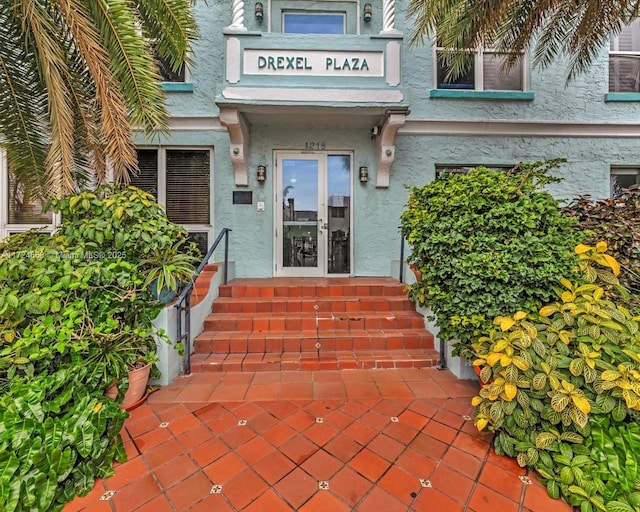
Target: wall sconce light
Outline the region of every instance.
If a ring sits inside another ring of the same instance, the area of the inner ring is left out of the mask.
[[[257,21],[261,23],[263,21],[264,13],[263,8],[263,4],[260,2],[256,2],[255,5],[255,17]]]
[[[359,167],[359,179],[361,183],[365,183],[368,182],[368,167],[364,166],[360,166],[362,167]]]
[[[370,3],[365,3],[363,7],[363,18],[365,22],[370,22],[372,18],[372,4]]]
[[[260,184],[261,183],[265,182],[266,178],[266,166],[262,165],[258,165],[256,174],[257,180]]]

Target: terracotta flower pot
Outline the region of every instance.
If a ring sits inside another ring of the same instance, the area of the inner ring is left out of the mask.
[[[145,396],[151,368],[151,364],[148,364],[140,368],[134,369],[129,371],[129,386],[126,392],[120,407],[123,409],[127,409],[141,400]],[[106,396],[114,399],[117,395],[117,389],[115,384],[106,391]]]
[[[473,366],[475,372],[478,378],[478,380],[481,386],[488,384],[489,384],[493,381],[490,381],[486,382],[482,380],[481,375],[481,368],[478,366]]]

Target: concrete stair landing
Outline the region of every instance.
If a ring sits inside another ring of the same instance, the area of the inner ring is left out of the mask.
[[[424,328],[424,321],[407,298],[404,285],[390,278],[274,278],[270,279],[236,279],[220,287],[220,295],[214,302],[211,315],[205,320],[204,332],[195,340],[195,352],[191,359],[192,371],[249,371],[396,368],[418,368],[436,366],[440,355],[433,349],[433,335]]]

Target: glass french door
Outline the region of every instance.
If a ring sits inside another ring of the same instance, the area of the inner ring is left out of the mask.
[[[352,156],[348,153],[308,152],[276,152],[276,275],[285,276],[313,277],[331,275],[348,275],[351,271],[351,206]]]

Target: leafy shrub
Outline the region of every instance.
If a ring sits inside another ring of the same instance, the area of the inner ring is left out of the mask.
[[[578,223],[577,227],[586,233],[585,243],[594,244],[599,240],[606,241],[611,255],[620,263],[621,271],[619,278],[621,283],[632,292],[630,299],[634,308],[640,307],[640,188],[625,189],[618,197],[595,201],[588,196],[582,196],[573,201],[563,209],[563,214],[577,219]]]
[[[420,281],[411,286],[409,293],[411,299],[432,310],[442,338],[460,341],[455,348],[456,354],[471,358],[470,343],[477,335],[490,329],[493,317],[509,314],[519,309],[535,309],[552,297],[552,286],[576,264],[571,251],[581,236],[573,230],[575,222],[560,214],[558,202],[542,187],[557,180],[548,173],[559,161],[519,165],[510,171],[504,172],[481,167],[466,174],[445,175],[421,188],[412,188],[406,211],[402,215],[402,232],[413,249],[409,259],[420,273]]]
[[[635,435],[625,422],[631,421],[640,409],[640,318],[634,317],[615,294],[607,296],[604,288],[617,284],[618,264],[606,251],[606,243],[600,242],[594,247],[579,244],[575,249],[579,258],[578,271],[570,280],[563,278],[556,290],[556,300],[535,311],[521,311],[512,316],[496,317],[493,330],[474,341],[473,348],[483,384],[479,394],[472,402],[475,407],[475,423],[478,428],[497,431],[494,442],[497,453],[516,457],[520,465],[535,468],[542,477],[551,496],[562,497],[582,510],[629,510],[636,497],[631,496],[635,484],[629,481],[624,493],[613,492],[618,477],[604,467],[609,463],[610,449],[625,449],[625,445],[616,448],[604,447],[600,437],[594,437],[593,421],[602,426],[602,417],[610,420],[615,430]],[[623,456],[633,456],[629,448]]]
[[[95,479],[113,475],[112,462],[115,458],[122,462],[127,458],[119,433],[128,414],[113,400],[107,399],[95,390],[99,388],[96,376],[91,376],[89,367],[82,365],[69,365],[51,374],[42,373],[31,378],[23,377],[13,378],[8,389],[0,398],[0,477],[0,509],[6,512],[18,510],[58,511],[77,494],[84,495],[93,488]]]
[[[63,223],[55,234],[30,232],[10,237],[0,245],[0,370],[0,510],[57,510],[76,494],[85,494],[92,488],[95,477],[109,475],[114,457],[123,455],[119,433],[126,414],[118,408],[118,403],[104,396],[105,390],[117,381],[119,401],[128,386],[127,369],[141,360],[149,362],[155,359],[156,339],[151,322],[163,307],[153,289],[176,288],[193,274],[195,247],[187,242],[187,231],[169,221],[163,209],[146,193],[133,187],[122,190],[108,186],[53,201],[51,207],[62,213]]]

